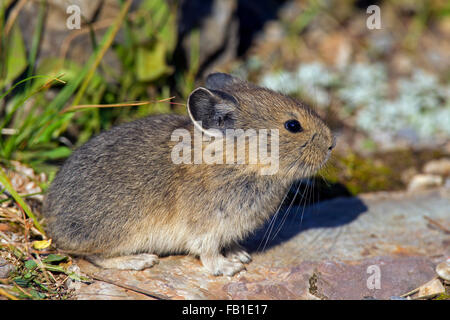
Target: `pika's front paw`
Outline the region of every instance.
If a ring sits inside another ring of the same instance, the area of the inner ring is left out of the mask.
[[[226,254],[226,258],[228,258],[235,261],[239,261],[243,263],[248,263],[252,261],[251,256],[248,252],[245,251],[242,247],[238,246],[236,246],[229,250]]]
[[[201,260],[205,268],[212,274],[216,276],[223,275],[232,276],[241,271],[245,269],[245,266],[240,261],[228,259],[221,255],[214,256],[200,256]]]

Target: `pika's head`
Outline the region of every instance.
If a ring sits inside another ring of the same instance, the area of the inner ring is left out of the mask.
[[[190,94],[187,104],[188,113],[195,126],[206,134],[215,136],[217,132],[225,134],[230,129],[241,129],[245,132],[268,133],[269,152],[278,152],[278,170],[277,174],[294,179],[310,175],[319,169],[328,159],[335,144],[335,140],[329,128],[319,116],[311,109],[302,103],[290,97],[268,89],[257,86],[224,73],[214,73],[207,76],[206,87],[199,87]],[[278,141],[278,150],[273,150],[275,137]],[[258,156],[260,156],[260,147],[259,143]]]

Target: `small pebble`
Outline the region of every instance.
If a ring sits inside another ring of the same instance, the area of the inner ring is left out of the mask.
[[[447,178],[444,184],[444,187],[450,189],[450,178]]]
[[[74,280],[68,277],[65,283],[65,288],[68,290],[76,290],[74,291],[80,290],[82,285],[81,282]]]
[[[442,175],[447,176],[445,175],[450,175],[450,159],[446,158],[441,158],[443,159],[429,161],[429,162],[424,165],[423,171],[428,174]]]
[[[440,277],[445,280],[450,281],[450,258],[440,263],[436,266],[436,271],[439,276]]]
[[[66,281],[65,284],[66,289],[71,290],[80,290],[82,284],[81,283],[81,282],[74,280],[69,277]],[[81,272],[80,268],[76,265],[72,264],[68,269],[68,272],[73,272],[78,274],[82,273]]]
[[[441,176],[429,174],[418,174],[413,177],[408,186],[408,190],[410,191],[419,190],[424,190],[429,188],[441,186],[443,183],[443,179]]]
[[[14,265],[13,265],[6,260],[0,257],[0,278],[8,278],[9,274],[13,271],[15,270],[15,269]]]

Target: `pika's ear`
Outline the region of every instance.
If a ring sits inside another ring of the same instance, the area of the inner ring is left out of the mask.
[[[187,107],[188,113],[195,126],[202,131],[209,135],[215,135],[207,130],[216,129],[223,132],[227,129],[234,128],[236,117],[236,110],[238,103],[234,97],[224,92],[216,90],[211,90],[201,87],[199,87],[191,93],[187,101]]]
[[[230,86],[231,84],[240,82],[243,81],[226,73],[222,73],[216,72],[218,73],[213,73],[209,75],[206,79],[206,86],[208,89],[217,90],[223,90]]]

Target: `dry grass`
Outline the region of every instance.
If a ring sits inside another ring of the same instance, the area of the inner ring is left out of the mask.
[[[13,269],[6,278],[0,279],[0,299],[73,299],[73,290],[69,288],[73,280],[89,281],[88,279],[74,272],[72,261],[70,257],[60,253],[51,243],[51,239],[47,239],[46,235],[37,229],[33,220],[27,216],[21,206],[10,196],[9,192],[3,192],[0,196],[0,268]],[[17,162],[12,162],[13,167],[4,169],[13,187],[34,213],[37,219],[41,222],[39,211],[42,203],[42,186],[46,184],[46,178],[44,174],[36,175],[33,170]]]

